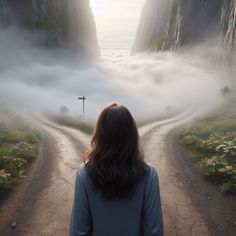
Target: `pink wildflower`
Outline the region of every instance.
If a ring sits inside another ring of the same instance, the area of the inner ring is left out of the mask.
[[[0,172],[0,177],[3,178],[7,178],[11,176],[11,174],[7,172],[3,169],[1,169]]]

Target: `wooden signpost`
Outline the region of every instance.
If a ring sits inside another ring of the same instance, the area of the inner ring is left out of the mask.
[[[83,118],[84,120],[85,110],[85,103],[86,97],[84,96],[82,97],[78,97],[78,99],[83,101]]]

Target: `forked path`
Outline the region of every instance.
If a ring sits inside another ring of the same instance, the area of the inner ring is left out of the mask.
[[[82,132],[69,128],[56,125],[48,121],[37,121],[36,125],[46,132],[54,142],[54,150],[52,156],[43,156],[43,158],[53,158],[52,168],[48,171],[47,176],[40,176],[47,180],[47,184],[32,196],[33,193],[19,199],[18,205],[22,204],[21,209],[15,212],[6,226],[2,231],[3,235],[42,235],[47,236],[52,235],[63,236],[68,235],[68,230],[74,190],[74,185],[75,173],[78,166],[82,161],[82,155],[89,147],[90,137]],[[165,228],[165,235],[191,236],[204,236],[209,235],[207,227],[198,211],[194,206],[183,183],[179,177],[178,172],[172,164],[168,155],[166,138],[169,132],[176,127],[190,118],[186,113],[172,119],[153,123],[139,129],[143,148],[146,156],[146,161],[154,165],[158,171],[160,182],[162,203],[164,216]],[[14,221],[18,224],[15,229],[11,229],[9,224]],[[27,209],[27,202],[31,201],[34,199],[31,209]],[[30,184],[27,190],[30,194],[31,188]],[[38,184],[32,182],[31,184]]]
[[[172,163],[169,155],[167,138],[170,131],[185,121],[183,120],[154,128],[147,132],[142,136],[142,142],[144,149],[146,157],[146,161],[154,165],[158,172],[160,184],[161,195],[164,218],[165,230],[165,235],[174,236],[205,236],[210,235],[206,224],[203,219],[202,215],[199,212],[194,205],[184,184],[179,174],[179,172]]]

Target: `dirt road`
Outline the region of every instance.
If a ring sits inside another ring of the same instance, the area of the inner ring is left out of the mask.
[[[43,173],[40,177],[45,179],[45,185],[40,187],[34,193],[30,194],[32,186],[28,186],[27,191],[28,195],[22,195],[18,202],[15,200],[15,212],[2,230],[0,235],[15,235],[20,236],[25,235],[29,236],[34,235],[42,235],[47,236],[52,235],[63,236],[68,235],[68,229],[73,196],[75,173],[78,166],[82,160],[81,157],[85,150],[89,148],[90,137],[82,132],[65,127],[62,127],[47,121],[42,122],[37,122],[37,125],[48,134],[53,142],[53,147],[54,151],[48,156],[43,156],[44,159],[53,159],[52,164],[47,173]],[[188,116],[182,115],[171,119],[153,123],[139,129],[141,137],[142,145],[146,155],[146,161],[154,165],[158,171],[159,175],[165,226],[165,235],[170,236],[203,236],[210,235],[206,224],[201,214],[196,208],[190,198],[187,190],[181,179],[178,171],[172,163],[168,155],[167,144],[167,134],[174,128],[190,119]],[[3,208],[0,214],[3,216],[10,209]],[[12,221],[18,224],[14,230],[10,228]],[[35,186],[38,183],[30,183]]]
[[[163,208],[165,228],[165,235],[169,235],[172,236],[176,235],[191,236],[203,236],[210,235],[207,227],[201,215],[195,207],[192,202],[188,192],[184,185],[182,180],[179,175],[179,171],[173,166],[169,157],[169,153],[167,149],[167,135],[171,130],[179,125],[185,121],[182,120],[177,122],[151,129],[142,136],[142,142],[146,156],[146,161],[154,165],[158,171],[160,183],[162,204]]]

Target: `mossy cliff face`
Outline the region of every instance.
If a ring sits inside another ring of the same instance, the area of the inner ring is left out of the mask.
[[[3,26],[7,26],[10,22],[9,10],[9,6],[7,0],[3,0],[1,1],[0,2],[0,24]]]
[[[233,63],[235,66],[236,64],[236,0],[224,0],[223,3],[221,11],[221,19],[220,23],[221,27],[221,33],[220,35],[222,44],[226,49],[228,53],[228,57],[227,59]]]
[[[159,0],[147,0],[143,8],[139,25],[137,32],[135,43],[133,48],[133,52],[137,52],[149,50],[155,50],[161,47],[163,41],[165,37],[165,31],[168,20],[168,18],[170,14],[170,10],[174,0],[167,0],[163,1]]]
[[[235,34],[236,0],[158,0],[147,0],[143,9],[141,18],[136,37],[135,43],[133,47],[133,52],[167,50],[174,50],[181,46],[194,44],[219,38],[220,37],[224,46],[235,53],[236,48],[235,43]]]
[[[16,25],[33,32],[37,32],[40,43],[48,47],[62,47],[88,54],[99,54],[98,44],[96,34],[96,27],[93,15],[89,5],[89,0],[11,0],[2,0],[0,6],[0,22],[5,27],[13,25]]]

